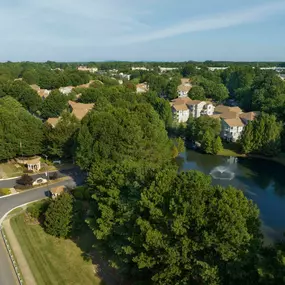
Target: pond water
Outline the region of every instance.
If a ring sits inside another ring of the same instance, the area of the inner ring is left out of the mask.
[[[203,172],[212,176],[213,184],[218,184],[224,186],[231,185],[243,191],[246,197],[253,200],[260,209],[260,217],[262,221],[262,229],[266,242],[270,242],[282,238],[285,231],[285,166],[275,162],[256,158],[241,158],[214,156],[199,153],[192,150],[187,150],[178,157],[177,160],[179,167],[179,171],[198,170]]]

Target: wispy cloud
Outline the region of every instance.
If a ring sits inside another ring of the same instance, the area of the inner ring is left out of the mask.
[[[268,4],[252,7],[249,9],[226,13],[224,14],[219,14],[206,18],[194,19],[168,27],[161,29],[155,30],[149,33],[125,37],[121,38],[120,44],[129,44],[134,43],[145,42],[167,38],[176,36],[188,33],[195,32],[203,31],[214,30],[225,28],[261,21],[269,17],[278,13],[284,13],[285,7],[285,1],[280,1],[278,2],[273,2]]]

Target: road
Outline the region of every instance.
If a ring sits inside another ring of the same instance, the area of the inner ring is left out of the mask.
[[[47,185],[39,188],[25,191],[21,193],[10,196],[0,198],[0,219],[10,210],[16,207],[26,203],[45,198],[48,190]],[[2,237],[0,237],[0,285],[16,285],[18,284],[13,267],[4,244]],[[53,184],[52,186],[67,185],[65,186],[75,185],[73,184],[80,185],[84,183],[84,177],[78,169],[74,169],[67,172],[68,175],[62,175],[65,176],[70,176],[70,179]],[[0,188],[7,183],[10,185],[10,180],[6,181],[0,181]]]

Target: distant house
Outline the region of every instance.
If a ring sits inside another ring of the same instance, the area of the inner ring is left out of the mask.
[[[176,67],[160,67],[159,65],[159,69],[161,73],[168,72],[169,71],[178,70],[178,68]]]
[[[89,88],[92,83],[94,83],[94,80],[90,80],[88,83],[77,86],[75,87],[78,88]]]
[[[59,90],[62,94],[67,95],[71,93],[74,87],[72,86],[68,86],[64,87],[60,87]]]
[[[254,120],[255,120],[255,119],[259,114],[259,112],[252,112],[254,111],[251,112],[243,113],[239,115],[240,119],[242,120],[245,125],[249,124],[247,123]]]
[[[131,79],[131,75],[129,74],[119,73],[119,77],[123,79],[130,80]]]
[[[229,68],[227,67],[209,67],[207,68],[211,71],[221,70],[225,70]]]
[[[93,67],[89,68],[85,66],[81,66],[77,67],[77,70],[82,71],[93,73],[97,72],[98,70],[98,68],[97,67]]]
[[[245,125],[241,119],[239,118],[235,118],[233,119],[223,119],[221,120],[222,124],[222,130],[221,134],[222,138],[228,141],[231,141],[236,142],[240,137],[244,129]]]
[[[134,70],[138,70],[149,71],[149,69],[145,67],[133,67],[130,69]]]
[[[197,100],[192,100],[188,97],[179,97],[179,98],[172,100],[171,103],[172,111],[175,119],[180,123],[186,122],[189,118],[191,115],[193,118],[197,118],[201,116],[206,115],[210,116],[213,115],[214,109],[214,105],[210,102],[203,101]]]
[[[34,90],[38,92],[40,90],[40,86],[36,85],[37,84],[33,84],[29,86]]]
[[[65,186],[57,186],[59,187],[54,187],[50,189],[50,191],[52,198],[55,198],[59,196],[66,191]]]
[[[58,123],[60,118],[59,117],[57,118],[48,118],[46,122],[52,126],[54,129],[56,127],[57,123]]]
[[[51,90],[44,89],[40,89],[38,92],[38,94],[42,99],[46,99],[49,95],[51,91]]]
[[[178,86],[177,90],[179,97],[187,97],[190,90],[191,90],[192,86],[190,82],[190,79],[186,78],[182,78],[181,80],[181,84]]]
[[[34,171],[32,172],[39,171],[41,168],[41,157],[35,156],[37,157],[25,158],[17,158],[16,161],[20,164],[24,164],[27,168],[30,171]]]
[[[139,93],[144,93],[148,91],[149,89],[147,83],[139,83],[141,84],[137,84],[136,87],[136,92]]]
[[[72,101],[68,101],[69,105],[70,106],[72,110],[72,114],[79,120],[81,120],[86,116],[89,111],[93,109],[94,105],[94,103],[88,104],[79,103]]]

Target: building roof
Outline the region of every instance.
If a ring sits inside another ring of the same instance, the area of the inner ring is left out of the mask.
[[[60,194],[64,192],[65,190],[65,186],[57,186],[59,187],[54,187],[50,189],[50,192],[53,194]]]
[[[212,115],[209,116],[216,119],[220,119],[220,114],[214,114]]]
[[[190,103],[192,101],[189,97],[185,97],[181,98],[183,97],[179,97],[177,98],[172,100],[171,102],[174,104],[183,104]]]
[[[228,126],[233,127],[237,127],[244,126],[244,124],[240,118],[236,118],[234,119],[224,119],[224,121]]]
[[[218,114],[220,118],[225,119],[234,119],[238,118],[238,114],[236,112],[232,112],[228,111],[226,112],[224,112],[220,114]]]
[[[186,85],[182,84],[178,86],[177,89],[179,91],[185,92],[189,92],[192,87],[191,85]]]
[[[215,107],[215,113],[219,113],[232,112],[238,113],[238,114],[242,113],[242,110],[238,107],[232,107],[221,105],[219,105]]]
[[[197,100],[190,100],[192,101],[186,104],[189,105],[197,105],[203,102],[206,103],[205,101]]]
[[[253,121],[256,117],[258,114],[258,112],[246,112],[248,113],[243,113],[238,116],[242,119],[245,119],[249,121]]]
[[[32,165],[40,163],[40,161],[41,157],[32,157],[34,158],[25,159],[25,164],[28,164]]]
[[[189,110],[186,104],[174,104],[172,107],[177,111],[185,111]]]
[[[142,91],[147,92],[148,91],[148,87],[147,83],[141,83],[139,84],[136,85],[137,92],[138,90],[139,89]]]
[[[93,109],[94,105],[94,103],[87,104],[79,103],[72,101],[68,101],[69,104],[72,109],[72,113],[77,119],[81,120],[89,111]]]
[[[38,95],[41,97],[47,97],[50,93],[52,91],[45,89],[42,89],[38,90]]]
[[[46,122],[52,126],[55,127],[57,124],[60,118],[59,117],[57,118],[48,118]]]
[[[189,85],[190,83],[190,79],[188,78],[181,78],[181,84],[183,85],[188,83]]]
[[[40,90],[40,87],[38,85],[34,84],[30,85],[30,86],[33,90],[38,91]]]

